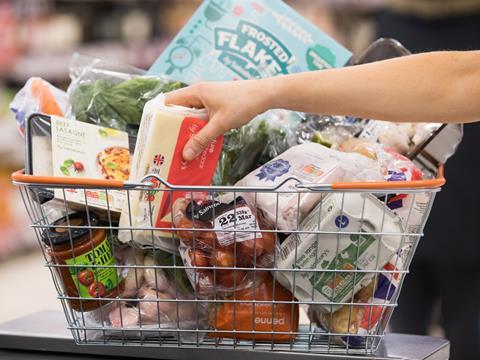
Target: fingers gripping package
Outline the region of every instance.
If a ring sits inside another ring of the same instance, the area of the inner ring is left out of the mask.
[[[182,155],[182,151],[188,140],[207,124],[207,110],[198,110],[177,106],[171,106],[165,105],[165,96],[161,94],[147,102],[143,111],[142,118],[132,163],[130,179],[137,181],[148,175],[156,175],[146,179],[154,184],[154,190],[138,191],[130,192],[130,201],[125,201],[120,221],[120,227],[137,228],[133,231],[119,230],[119,240],[123,242],[133,241],[138,244],[154,246],[170,251],[175,251],[177,245],[172,239],[174,234],[167,229],[172,227],[172,220],[171,208],[176,199],[188,196],[189,191],[170,191],[159,181],[157,177],[161,178],[174,185],[210,185],[222,147],[223,135],[214,140],[194,161],[184,162]],[[148,229],[153,226],[162,229],[153,231]]]
[[[240,196],[232,202],[226,203],[217,200],[197,201],[190,201],[186,199],[178,199],[174,205],[174,223],[181,241],[180,253],[187,269],[187,274],[192,284],[200,296],[208,297],[217,294],[228,294],[252,286],[256,273],[247,269],[257,266],[266,268],[273,265],[273,254],[275,250],[275,233],[262,230],[272,230],[273,226],[268,222],[260,211],[248,205]]]

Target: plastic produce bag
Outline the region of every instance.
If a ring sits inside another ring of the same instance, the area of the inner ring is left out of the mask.
[[[160,332],[151,332],[156,329],[161,330],[161,337],[178,337],[177,329],[188,330],[208,328],[208,305],[204,303],[197,303],[188,300],[194,299],[193,292],[184,270],[172,267],[183,265],[180,257],[158,250],[144,250],[127,247],[120,247],[115,250],[118,266],[123,268],[122,275],[125,280],[124,290],[121,294],[121,299],[86,315],[89,322],[98,325],[101,321],[105,327],[111,328],[105,335],[124,336],[129,338],[150,337],[158,337]],[[182,333],[181,337],[185,340],[195,340],[196,334]]]
[[[69,111],[71,116],[80,121],[92,123],[125,131],[135,135],[138,128],[145,103],[163,92],[168,92],[184,86],[181,82],[169,80],[162,76],[145,76],[144,71],[131,66],[83,56],[75,55],[70,68],[70,73],[72,81],[68,89],[68,96],[71,107]]]
[[[184,264],[188,267],[187,274],[198,295],[202,297],[230,294],[236,290],[248,288],[253,285],[255,272],[236,268],[271,267],[273,263],[273,256],[275,249],[275,235],[271,232],[262,232],[262,230],[272,230],[273,226],[266,220],[261,211],[250,206],[240,197],[229,203],[222,202],[217,200],[191,201],[184,199],[178,199],[173,206],[175,227],[181,240],[180,251]]]
[[[299,124],[295,128],[288,140],[289,144],[292,146],[308,142],[318,143],[325,146],[337,149],[338,145],[355,136],[362,130],[360,124],[350,118],[342,116],[321,115],[307,114],[305,121]]]
[[[258,116],[248,124],[238,129],[234,129],[225,134],[225,138],[222,153],[214,177],[213,185],[232,185],[253,170],[277,156],[289,148],[288,140],[291,136],[293,130],[301,120],[300,115],[294,112],[285,110],[272,110]]]
[[[46,81],[38,77],[33,77],[28,79],[23,88],[18,91],[10,105],[10,109],[14,112],[19,129],[22,135],[24,132],[26,119],[33,113],[42,113],[48,115],[52,115],[63,116],[67,110],[68,100],[67,93],[55,87]]]

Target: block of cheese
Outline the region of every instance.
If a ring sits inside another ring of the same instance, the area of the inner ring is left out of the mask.
[[[223,135],[216,139],[195,159],[189,162],[184,161],[182,155],[183,148],[189,139],[203,128],[207,122],[207,111],[177,106],[166,106],[164,100],[164,95],[160,94],[155,98],[147,102],[144,108],[131,168],[130,181],[138,181],[148,175],[155,175],[173,185],[210,185],[222,149]],[[133,190],[129,192],[130,201],[125,202],[120,221],[119,239],[123,242],[131,241],[144,246],[153,246],[169,251],[176,251],[176,243],[173,232],[168,230],[172,225],[171,206],[177,198],[190,196],[190,191],[172,191],[153,177],[148,180],[154,184],[154,190]],[[151,227],[160,228],[152,232]],[[128,228],[134,228],[131,232]]]

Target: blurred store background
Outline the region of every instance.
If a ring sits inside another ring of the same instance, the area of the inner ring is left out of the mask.
[[[14,95],[30,76],[38,76],[63,89],[67,88],[69,81],[69,64],[74,51],[147,69],[186,22],[202,0],[113,1],[31,0],[0,0],[0,239],[0,288],[4,288],[4,281],[8,281],[9,276],[3,275],[2,270],[9,262],[15,262],[27,252],[37,257],[40,264],[33,232],[29,230],[25,211],[16,190],[10,183],[9,175],[12,171],[23,167],[23,144],[9,106]],[[374,37],[373,15],[382,3],[378,0],[333,1],[290,0],[290,5],[338,41],[356,53],[366,48]],[[8,317],[17,316],[12,310],[0,314],[0,322]]]
[[[72,53],[77,52],[133,65],[140,68],[148,68],[200,4],[201,0],[187,0],[129,1],[125,0],[97,1],[51,0],[0,0],[0,323],[42,309],[59,309],[60,305],[55,298],[56,294],[46,269],[42,269],[43,260],[33,233],[28,227],[28,219],[18,192],[10,183],[10,172],[23,167],[23,143],[12,114],[9,110],[9,104],[15,93],[30,76],[39,76],[65,90],[69,84],[68,68]],[[415,51],[456,47],[442,44],[451,35],[451,43],[463,49],[480,48],[479,15],[480,1],[470,0],[447,1],[409,0],[289,0],[288,4],[354,53],[359,54],[379,35],[402,37],[407,47],[409,42]],[[454,31],[459,27],[455,20],[442,21],[452,16],[470,29],[463,29],[475,34],[477,43]],[[432,324],[428,328],[428,334],[443,336],[442,328],[436,325],[440,311],[437,311]],[[412,40],[419,34],[418,43]],[[431,41],[432,48],[424,46]]]

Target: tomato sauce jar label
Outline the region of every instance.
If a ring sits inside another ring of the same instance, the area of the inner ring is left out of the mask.
[[[68,268],[69,272],[78,291],[80,297],[85,298],[94,298],[103,297],[118,286],[122,279],[114,267],[102,267],[105,266],[113,266],[115,263],[111,247],[106,236],[103,241],[91,250],[73,258],[65,259],[66,265],[76,265]]]

